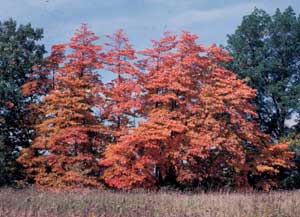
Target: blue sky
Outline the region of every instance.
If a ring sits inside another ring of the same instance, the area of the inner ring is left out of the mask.
[[[30,22],[36,27],[43,27],[45,32],[43,41],[46,45],[47,49],[54,43],[66,42],[72,35],[77,27],[83,22],[87,22],[95,33],[104,39],[105,34],[110,33],[119,28],[124,28],[136,49],[141,49],[150,44],[150,39],[159,38],[164,31],[168,30],[176,32],[183,30],[188,30],[200,35],[200,43],[207,45],[212,43],[223,44],[226,42],[226,35],[232,33],[241,21],[243,16],[250,13],[256,7],[261,8],[273,14],[276,8],[285,9],[290,4],[298,14],[300,11],[300,5],[299,0],[226,0],[0,0],[0,18],[1,20],[11,17],[15,19],[20,23],[26,23]]]
[[[187,30],[196,33],[200,36],[200,42],[204,45],[208,45],[212,43],[221,44],[226,44],[226,35],[233,33],[236,28],[241,22],[243,16],[252,12],[255,7],[266,10],[268,13],[273,14],[277,7],[283,10],[289,6],[292,6],[298,15],[300,12],[300,4],[299,0],[0,0],[0,19],[2,20],[11,17],[23,24],[30,22],[35,27],[40,27],[44,28],[44,38],[42,42],[46,45],[47,51],[55,43],[60,43],[67,42],[74,32],[77,27],[83,22],[88,23],[92,30],[103,39],[107,33],[111,33],[120,28],[125,29],[132,43],[137,50],[142,49],[150,45],[150,39],[158,39],[164,31],[180,32],[182,30]],[[110,73],[103,75],[104,81],[108,81],[113,77]]]

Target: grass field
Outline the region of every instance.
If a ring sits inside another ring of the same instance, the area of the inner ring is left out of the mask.
[[[135,193],[117,193],[105,191],[64,192],[58,193],[29,190],[0,189],[0,217],[21,217],[30,216],[39,217],[43,216],[48,217],[60,216],[67,217],[72,216],[94,217],[98,216],[113,217],[153,217],[157,216],[168,217],[183,217],[187,216],[212,217],[300,217],[300,191],[288,192],[258,193],[251,193],[247,194],[237,193],[207,193],[193,194],[183,193],[167,192],[147,193],[143,192]]]

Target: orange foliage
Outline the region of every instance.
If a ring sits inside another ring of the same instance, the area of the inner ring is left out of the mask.
[[[138,60],[135,51],[121,29],[109,36],[104,53],[102,47],[93,43],[99,38],[83,24],[69,43],[54,46],[51,54],[42,66],[35,68],[36,72],[30,82],[24,85],[23,93],[30,96],[43,95],[41,102],[34,104],[41,117],[41,122],[36,124],[36,137],[31,146],[23,149],[18,161],[24,165],[29,176],[41,187],[71,189],[81,187],[101,187],[101,178],[110,187],[121,189],[129,189],[137,187],[153,188],[167,183],[186,184],[200,184],[206,180],[223,177],[225,171],[229,171],[233,187],[250,190],[253,186],[267,190],[277,185],[276,175],[284,168],[292,166],[290,162],[291,154],[287,149],[287,144],[270,144],[271,137],[260,131],[258,124],[254,121],[256,114],[254,106],[251,102],[255,97],[256,91],[249,87],[232,72],[224,68],[221,63],[232,59],[227,53],[215,45],[205,48],[197,43],[198,36],[184,31],[178,36],[167,32],[159,41],[152,40],[152,47],[139,52],[143,59]],[[112,72],[117,77],[104,86],[100,79],[99,70]],[[134,119],[143,115],[143,120],[134,128]],[[256,182],[253,185],[249,177]]]
[[[103,87],[96,70],[102,68],[101,47],[92,43],[99,38],[94,33],[88,30],[87,25],[83,24],[69,43],[65,45],[71,52],[66,55],[53,55],[49,57],[49,62],[50,60],[61,64],[56,66],[54,76],[55,84],[53,88],[44,98],[40,106],[39,111],[43,116],[42,122],[35,127],[37,135],[31,147],[22,150],[21,155],[18,160],[23,164],[30,176],[31,174],[37,185],[48,188],[59,188],[99,187],[98,175],[99,171],[98,164],[98,160],[105,145],[106,127],[98,121],[92,110],[96,104],[100,105],[103,100],[98,93]],[[57,45],[54,50],[62,48],[62,46]]]
[[[123,30],[121,28],[112,35],[107,35],[109,42],[105,43],[108,50],[105,54],[105,69],[113,73],[117,77],[108,83],[105,90],[106,102],[104,110],[104,114],[109,122],[110,127],[114,136],[114,140],[118,140],[119,136],[127,133],[129,128],[135,126],[135,118],[137,118],[137,112],[140,108],[140,84],[139,80],[141,76],[140,72],[135,66],[133,61],[137,59],[135,52],[130,43]]]
[[[25,83],[22,87],[22,93],[24,96],[45,95],[50,89],[54,88],[55,83],[54,76],[55,71],[58,69],[60,63],[63,61],[65,50],[66,45],[64,44],[58,44],[52,46],[51,53],[49,57],[45,58],[43,62],[40,64],[33,67],[33,72],[29,81]]]
[[[216,46],[212,46],[207,49],[196,43],[197,36],[184,31],[177,40],[176,35],[166,34],[160,41],[153,41],[153,48],[148,48],[140,53],[148,57],[140,62],[147,71],[143,85],[144,91],[143,110],[146,115],[146,121],[142,122],[131,134],[122,136],[118,144],[109,146],[104,154],[105,158],[100,163],[108,168],[104,172],[103,178],[109,186],[117,188],[150,187],[158,186],[172,177],[177,183],[200,182],[209,177],[221,175],[225,167],[233,171],[234,183],[236,187],[250,188],[247,179],[248,174],[257,174],[265,172],[277,173],[279,168],[290,166],[288,162],[290,155],[286,145],[275,146],[267,144],[271,139],[261,132],[257,124],[247,118],[256,116],[254,107],[249,101],[255,97],[255,91],[238,79],[234,73],[223,68],[219,63],[231,59],[225,52]],[[275,148],[278,154],[274,155]]]

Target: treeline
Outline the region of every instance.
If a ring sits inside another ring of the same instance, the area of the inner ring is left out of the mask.
[[[100,43],[97,36],[85,24],[81,25],[69,42],[53,45],[50,54],[46,57],[44,46],[40,44],[42,29],[33,29],[30,25],[18,26],[13,19],[0,23],[0,160],[0,181],[2,185],[21,185],[32,184],[49,189],[70,189],[86,187],[123,189],[142,188],[156,189],[165,186],[181,188],[267,190],[274,188],[299,188],[300,176],[298,172],[298,124],[291,128],[284,126],[290,115],[299,113],[300,21],[290,7],[283,12],[277,11],[272,17],[260,9],[245,17],[235,33],[228,37],[227,51],[215,45],[204,47],[198,43],[198,36],[187,31],[179,34],[166,33],[158,40],[152,40],[152,46],[141,51],[135,51],[122,29],[117,31]],[[104,74],[114,74],[114,79],[104,84],[101,78]]]

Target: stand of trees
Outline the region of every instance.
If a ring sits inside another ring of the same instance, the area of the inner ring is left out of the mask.
[[[53,45],[50,55],[44,57],[44,47],[38,43],[42,36],[42,30],[34,29],[29,25],[17,27],[13,19],[0,24],[0,57],[1,61],[0,82],[0,170],[1,184],[15,183],[20,181],[51,189],[71,189],[84,187],[125,189],[140,188],[159,188],[163,186],[186,188],[221,189],[225,188],[246,190],[257,189],[269,190],[273,188],[296,187],[298,162],[297,157],[298,124],[289,129],[284,124],[291,115],[299,112],[299,76],[300,23],[292,9],[288,8],[283,12],[277,11],[273,17],[256,8],[251,15],[245,16],[240,26],[228,39],[227,51],[215,45],[204,47],[199,44],[197,35],[187,32],[176,35],[167,32],[158,40],[152,40],[152,46],[141,51],[135,51],[122,29],[109,36],[104,44],[99,44],[97,36],[83,23],[68,43]],[[113,73],[116,78],[105,84],[101,80],[103,73]]]

